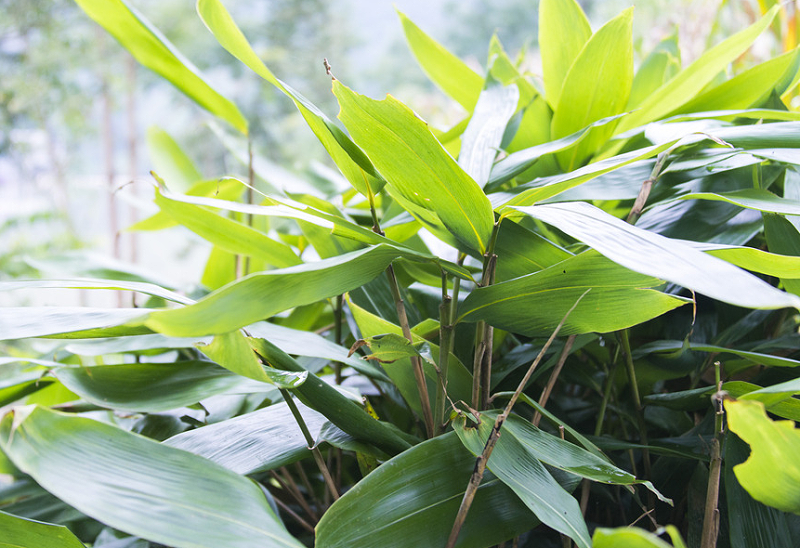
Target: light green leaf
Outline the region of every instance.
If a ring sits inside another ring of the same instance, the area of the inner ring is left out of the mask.
[[[84,278],[80,279],[17,280],[4,282],[0,282],[0,291],[8,291],[24,289],[38,289],[51,288],[60,289],[64,288],[81,289],[127,290],[149,295],[160,297],[166,300],[183,304],[193,304],[193,300],[178,293],[163,288],[155,284],[143,282],[112,280],[105,280]]]
[[[417,356],[421,357],[419,350],[407,339],[401,335],[390,333],[368,337],[362,341],[369,347],[372,353],[366,356],[365,359],[373,359],[383,363],[392,363],[398,360],[411,358]]]
[[[507,124],[517,109],[517,104],[520,98],[519,87],[514,84],[505,86],[492,80],[481,94],[469,123],[462,137],[462,143],[458,163],[464,170],[481,187],[485,186],[490,174],[494,160],[498,153]]]
[[[185,191],[188,196],[213,197],[222,200],[234,201],[239,199],[243,192],[244,186],[240,181],[230,178],[224,178],[197,182]],[[160,230],[174,226],[179,224],[164,212],[158,211],[153,215],[130,226],[125,229],[127,231],[151,231]],[[170,180],[168,176],[164,175],[166,182]],[[171,183],[166,186],[173,187]]]
[[[467,175],[433,137],[426,124],[407,107],[391,96],[380,102],[358,94],[336,81],[333,88],[341,107],[339,117],[350,132],[355,142],[362,147],[386,180],[407,200],[436,214],[446,228],[464,244],[484,254],[494,222],[491,204],[475,181]]]
[[[553,109],[558,105],[567,73],[585,45],[592,35],[591,27],[586,16],[576,0],[541,0],[539,7],[539,42],[546,99]]]
[[[216,91],[204,78],[196,67],[187,59],[154,27],[146,19],[123,0],[76,0],[77,4],[93,19],[120,42],[141,64],[163,77],[205,109],[228,122],[241,133],[248,134],[248,123],[235,105]]]
[[[798,50],[796,49],[750,68],[727,81],[706,91],[676,110],[672,114],[728,109],[745,109],[763,104],[773,90],[780,95],[798,71]]]
[[[313,263],[282,269],[251,274],[210,294],[193,305],[177,309],[152,312],[142,321],[148,328],[167,335],[182,337],[226,333],[267,318],[285,310],[335,296],[359,287],[381,274],[393,260],[404,255],[401,251],[384,244]]]
[[[187,192],[202,179],[202,175],[189,157],[166,131],[156,125],[148,128],[146,136],[148,149],[154,171],[162,177],[173,191],[180,192]]]
[[[573,539],[580,548],[587,548],[591,547],[591,539],[577,501],[558,484],[543,465],[517,437],[507,434],[500,436],[488,461],[487,468],[505,484],[513,490],[542,523]],[[480,416],[481,422],[475,427],[465,428],[465,419],[462,418],[454,422],[454,430],[465,447],[475,456],[481,455],[494,425],[494,417],[492,413],[485,413]]]
[[[633,62],[632,29],[633,8],[629,8],[607,23],[592,36],[582,49],[566,75],[552,121],[551,138],[557,139],[571,134],[603,118],[617,115],[623,112],[627,103],[633,79]],[[613,132],[616,124],[612,123],[593,129],[576,147],[558,156],[559,161],[566,171],[571,171],[606,142]]]
[[[293,388],[303,383],[306,377],[293,375],[274,374],[268,368],[264,368],[257,358],[246,338],[240,331],[233,331],[226,333],[216,334],[210,344],[198,344],[197,348],[218,364],[235,373],[258,381],[274,383],[282,388]]]
[[[652,93],[673,77],[680,69],[680,52],[678,44],[678,33],[676,28],[671,35],[663,40],[649,53],[636,70],[626,108],[629,111],[634,109]]]
[[[8,340],[35,337],[74,338],[86,338],[118,336],[152,333],[150,329],[143,326],[124,326],[126,322],[141,317],[151,310],[146,308],[116,309],[108,309],[84,307],[1,307],[0,312],[0,340]]]
[[[317,107],[297,92],[276,78],[256,54],[225,8],[219,0],[197,0],[197,10],[201,18],[223,48],[268,82],[287,95],[293,102],[347,180],[361,193],[367,196],[378,193],[385,182],[378,177],[364,153],[356,147],[346,134],[323,114]]]
[[[419,64],[431,80],[444,92],[464,107],[468,112],[472,112],[478,102],[484,82],[482,77],[476,73],[462,61],[425,33],[405,15],[398,11],[407,43]]]
[[[637,272],[661,278],[727,303],[750,308],[767,309],[791,307],[800,308],[800,300],[798,296],[780,291],[752,275],[728,263],[705,254],[688,245],[630,225],[587,203],[548,204],[530,207],[520,207],[516,209],[554,226],[580,241],[585,243],[619,264]]]
[[[672,353],[682,349],[686,349],[695,351],[728,354],[732,354],[750,361],[755,364],[776,367],[796,367],[800,366],[800,361],[794,360],[789,358],[748,351],[701,343],[663,340],[647,344],[640,346],[634,354],[642,356],[652,352],[663,352]]]
[[[54,369],[53,374],[62,384],[85,400],[104,408],[133,412],[159,412],[191,405],[211,396],[231,391],[242,384],[242,378],[212,362],[198,361],[187,361],[170,363],[140,363],[83,367],[61,367]],[[284,382],[298,379],[298,374],[275,372],[280,374]]]
[[[746,29],[732,36],[708,50],[689,66],[658,89],[639,105],[638,109],[621,121],[616,132],[621,133],[665,116],[689,101],[733,61],[744,52],[763,31],[768,27],[779,8],[775,6],[761,19]]]
[[[40,548],[44,547],[73,548],[84,548],[84,546],[76,536],[65,526],[46,523],[16,516],[0,511],[0,548]]]
[[[586,289],[591,289],[569,316],[562,329],[563,334],[595,332],[611,332],[638,324],[658,316],[686,303],[686,300],[649,289],[663,284],[662,280],[633,272],[594,252],[587,252],[570,258],[536,273],[474,290],[459,307],[458,320],[471,322],[482,320],[498,328],[530,336],[540,336],[549,334]]]
[[[673,526],[667,526],[666,531],[669,535],[672,541],[672,545],[662,540],[654,534],[639,528],[629,526],[614,529],[604,528],[597,528],[594,533],[592,540],[594,548],[673,548],[686,548],[677,529]],[[659,533],[663,534],[664,530],[659,530]]]
[[[308,444],[287,404],[282,402],[224,421],[181,433],[166,440],[163,444],[199,455],[239,474],[248,475],[281,467],[310,456]],[[326,436],[337,442],[353,439],[345,433],[332,426],[324,416],[299,402],[295,402],[316,444],[326,441]]]
[[[800,215],[800,201],[791,200],[779,197],[769,191],[762,189],[751,188],[721,193],[703,192],[691,193],[679,197],[684,200],[695,199],[700,199],[716,201],[722,201],[750,209],[754,209],[764,212],[776,213],[788,215]]]
[[[317,548],[408,548],[441,548],[446,542],[476,460],[462,445],[453,432],[422,443],[386,462],[358,483],[329,508],[317,525]],[[537,521],[510,489],[488,473],[478,490],[456,546],[460,548],[481,548],[498,544],[534,527]]]
[[[156,190],[155,202],[160,209],[180,224],[224,250],[261,259],[270,265],[281,268],[302,264],[302,262],[293,250],[287,245],[274,240],[262,232],[244,224],[225,218],[202,207],[182,201],[170,199],[170,195]]]
[[[19,408],[5,417],[0,425],[0,444],[3,450],[21,470],[31,475],[39,485],[85,514],[129,534],[178,548],[210,548],[303,547],[281,525],[260,489],[249,480],[203,458],[93,420],[54,412],[40,407]]]
[[[800,451],[800,435],[795,428],[795,421],[772,421],[767,416],[762,403],[750,401],[729,401],[724,402],[729,428],[751,446],[751,454],[747,461],[734,467],[734,472],[742,487],[756,500],[785,512],[800,514],[800,464],[795,457]]]
[[[800,231],[795,223],[790,220],[790,218],[774,214],[764,214],[764,233],[770,250],[774,252],[794,257],[800,257]],[[795,294],[800,294],[800,275],[796,272],[781,277],[781,281],[785,289]]]
[[[729,246],[713,244],[697,244],[696,247],[711,255],[748,270],[782,278],[800,278],[800,257],[776,254],[749,247]]]

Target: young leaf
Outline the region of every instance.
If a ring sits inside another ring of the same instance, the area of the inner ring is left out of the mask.
[[[187,59],[154,27],[150,23],[123,0],[75,0],[78,5],[93,19],[103,27],[144,66],[152,70],[167,80],[209,112],[225,120],[242,133],[248,134],[248,123],[235,105],[216,91],[204,78],[196,67]]]
[[[741,485],[754,499],[785,512],[800,514],[800,465],[795,457],[800,451],[800,436],[793,421],[772,421],[766,416],[763,403],[750,401],[729,401],[724,402],[729,428],[751,446],[751,454],[747,461],[734,467],[734,472]]]
[[[592,35],[591,27],[585,14],[576,0],[541,0],[539,7],[539,40],[546,99],[553,110],[558,105],[564,81],[568,72],[586,43]]]
[[[678,44],[678,33],[676,28],[671,35],[660,42],[653,51],[651,51],[638,68],[635,73],[631,88],[631,92],[625,110],[633,110],[651,94],[674,76],[680,69],[680,52]]]
[[[328,152],[334,162],[348,181],[363,195],[370,196],[379,192],[384,182],[377,175],[363,152],[356,147],[346,134],[334,124],[314,105],[304,97],[275,77],[252,49],[248,41],[219,0],[198,0],[197,5],[198,14],[223,48],[268,82],[287,95],[294,103],[309,126]]]
[[[151,126],[147,131],[146,135],[148,151],[152,161],[153,170],[161,176],[169,185],[172,190],[178,192],[187,192],[202,179],[202,175],[189,157],[166,131],[157,126]]]
[[[575,60],[565,78],[552,121],[552,138],[557,139],[571,134],[603,118],[617,115],[623,112],[627,103],[633,79],[633,62],[632,29],[633,8],[629,8],[607,23],[590,38]],[[558,156],[559,162],[569,172],[579,165],[610,137],[615,127],[613,123],[593,129],[576,147]]]
[[[516,209],[554,226],[580,241],[585,243],[619,264],[637,272],[666,280],[730,304],[751,308],[768,309],[789,307],[800,308],[800,297],[778,290],[752,275],[730,264],[705,254],[688,245],[630,225],[588,204],[579,202],[522,207]]]
[[[97,421],[58,413],[40,407],[20,408],[5,416],[0,426],[0,446],[20,469],[34,478],[38,484],[85,514],[129,534],[178,548],[210,548],[303,547],[282,526],[259,488],[249,480],[205,459]]]
[[[680,534],[674,526],[669,526],[665,529],[672,541],[672,545],[662,540],[654,534],[639,528],[629,526],[614,529],[602,528],[597,528],[594,533],[592,540],[594,548],[687,548],[680,536]]]
[[[639,105],[638,109],[621,121],[616,132],[621,133],[665,116],[690,100],[708,84],[720,72],[731,62],[744,52],[769,25],[779,9],[777,4],[761,19],[746,29],[730,37],[707,51],[688,67],[682,71],[653,93]]]
[[[428,76],[442,91],[462,105],[467,112],[472,112],[475,107],[484,84],[483,78],[470,68],[462,61],[425,33],[405,15],[398,11],[406,40],[419,64]]]
[[[426,124],[407,107],[389,95],[384,101],[377,101],[355,93],[336,80],[333,88],[341,107],[339,116],[357,144],[364,150],[387,181],[407,200],[436,214],[446,228],[459,240],[474,250],[484,253],[494,224],[494,218],[490,202],[476,182],[459,167],[430,132]]]

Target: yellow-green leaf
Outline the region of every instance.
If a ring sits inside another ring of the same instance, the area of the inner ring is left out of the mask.
[[[592,35],[590,24],[579,4],[574,0],[541,0],[539,7],[539,42],[541,53],[543,74],[546,99],[552,109],[558,104],[566,75],[586,43]]]

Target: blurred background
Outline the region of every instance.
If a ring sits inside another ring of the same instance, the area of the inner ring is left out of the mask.
[[[247,168],[223,144],[211,117],[169,84],[142,67],[73,3],[67,0],[0,0],[0,280],[23,277],[72,277],[86,272],[88,263],[110,268],[122,263],[149,271],[173,288],[195,284],[210,250],[200,239],[181,227],[154,233],[125,232],[126,226],[153,213],[151,170],[158,168],[158,148],[176,145],[188,155],[202,177],[210,179],[225,175],[246,177]],[[378,98],[389,92],[414,109],[435,128],[446,129],[464,115],[459,106],[430,84],[406,46],[395,8],[482,74],[489,40],[496,33],[512,57],[526,50],[526,69],[537,75],[537,1],[524,0],[226,0],[226,6],[268,67],[334,119],[338,110],[321,60],[328,58],[338,79],[359,92]],[[129,0],[132,4],[205,74],[212,85],[237,104],[250,123],[254,150],[281,176],[334,179],[323,149],[289,100],[225,52],[199,20],[189,0]],[[579,0],[595,29],[629,5],[635,4],[634,34],[637,60],[674,31],[679,33],[684,67],[709,46],[756,20],[775,1],[759,0]],[[796,46],[795,1],[785,2],[782,17],[738,63],[744,67]],[[0,305],[67,304],[114,306],[115,294],[49,290],[45,292],[0,292]]]

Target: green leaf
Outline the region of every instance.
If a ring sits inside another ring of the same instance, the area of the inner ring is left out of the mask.
[[[678,44],[678,33],[676,28],[671,35],[660,42],[647,56],[638,67],[633,80],[626,110],[633,110],[651,94],[672,78],[680,69],[681,56]]]
[[[587,252],[570,258],[536,273],[474,290],[459,307],[458,320],[471,322],[482,320],[496,327],[529,336],[539,336],[549,334],[585,291],[591,289],[569,316],[561,331],[565,334],[596,332],[610,332],[644,322],[686,303],[688,301],[647,288],[659,287],[663,282],[657,278],[635,273],[594,252]]]
[[[383,363],[392,363],[398,360],[410,358],[416,356],[421,357],[419,350],[407,339],[401,335],[390,333],[367,337],[363,341],[369,348],[372,353],[366,356],[365,359],[373,359]]]
[[[76,536],[65,526],[40,522],[16,516],[0,511],[0,548],[38,548],[47,547],[70,548],[84,548],[84,546]]]
[[[620,133],[663,117],[674,111],[690,100],[751,45],[756,38],[768,27],[779,8],[775,6],[761,19],[746,29],[732,36],[708,50],[689,66],[654,92],[639,105],[638,109],[622,120],[617,128],[617,132]]]
[[[711,255],[748,270],[781,278],[793,278],[800,277],[800,257],[771,253],[757,249],[748,247],[729,246],[713,244],[697,244],[696,247]]]
[[[591,547],[591,539],[577,501],[560,486],[526,445],[522,444],[518,438],[503,431],[487,463],[487,468],[505,484],[513,490],[542,523],[573,539],[579,548],[587,548]],[[454,430],[465,447],[475,456],[481,455],[494,425],[494,417],[489,413],[482,413],[480,419],[480,424],[475,427],[466,428],[464,418],[454,421]]]
[[[664,352],[673,353],[682,349],[704,352],[728,354],[732,354],[748,360],[755,364],[776,367],[796,367],[800,366],[800,361],[784,357],[748,351],[701,343],[664,340],[640,346],[633,355],[642,356],[652,352]]]
[[[798,50],[796,49],[757,65],[737,75],[725,82],[706,91],[676,110],[673,114],[728,109],[745,109],[763,104],[773,90],[780,95],[798,71]]]
[[[553,204],[515,208],[554,226],[580,241],[585,243],[619,264],[637,272],[661,278],[727,303],[750,308],[767,309],[791,307],[800,308],[800,297],[778,290],[750,274],[728,263],[705,254],[686,244],[632,226],[587,203],[573,203]]]
[[[566,75],[552,121],[551,136],[555,139],[569,135],[601,119],[622,113],[626,107],[633,79],[632,21],[633,9],[629,8],[607,23],[592,36],[582,49]],[[570,171],[582,163],[610,138],[615,127],[613,123],[594,128],[576,147],[558,156],[565,171]]]
[[[146,19],[123,0],[75,0],[78,5],[93,19],[104,28],[143,65],[164,78],[209,112],[225,120],[242,133],[247,134],[248,130],[247,122],[235,105],[216,91],[203,77],[195,66],[187,59],[154,27]]]
[[[673,548],[686,548],[677,529],[673,526],[667,526],[666,531],[670,536],[673,543],[672,546],[659,538],[654,534],[639,528],[630,526],[613,529],[603,528],[597,528],[594,533],[592,540],[594,548]],[[663,530],[658,531],[663,534]]]
[[[248,41],[219,0],[197,0],[197,10],[201,18],[223,48],[268,82],[288,96],[293,102],[309,126],[325,148],[346,179],[363,195],[370,196],[379,192],[385,182],[378,177],[364,153],[355,146],[348,136],[307,99],[275,77],[253,50]]]
[[[332,386],[328,384],[315,375],[310,374],[305,382],[293,391],[305,403],[324,415],[335,425],[355,438],[362,439],[393,455],[408,449],[411,445],[399,435],[397,430],[380,421],[376,420],[363,409]],[[292,358],[265,339],[253,339],[253,345],[256,350],[271,366],[284,371],[302,372],[306,370]]]
[[[773,252],[795,257],[800,256],[800,231],[794,223],[788,218],[782,216],[771,214],[764,214],[764,232],[769,248]],[[794,273],[790,273],[780,277],[785,289],[795,294],[800,294],[800,283],[797,279],[799,276],[796,269]]]
[[[690,193],[679,197],[683,200],[698,199],[727,202],[745,208],[758,210],[764,212],[776,213],[788,215],[800,215],[800,201],[791,200],[779,197],[769,191],[762,189],[750,188],[721,193],[704,192]]]
[[[393,260],[403,255],[401,251],[387,245],[380,245],[318,262],[282,269],[252,274],[210,294],[193,305],[177,309],[152,312],[142,321],[148,328],[167,335],[182,337],[226,333],[267,318],[285,310],[335,296],[359,287],[381,274]]]
[[[433,137],[426,124],[407,107],[391,96],[380,102],[355,93],[335,80],[333,89],[341,108],[339,117],[350,132],[355,142],[362,147],[389,184],[406,199],[418,206],[434,213],[454,236],[472,249],[484,254],[494,223],[491,204],[475,181],[466,174]]]
[[[496,281],[500,282],[523,276],[543,269],[570,258],[572,254],[542,236],[523,227],[519,224],[514,222],[502,222],[500,227],[495,247],[495,253],[503,259],[497,262],[496,269]]]
[[[800,451],[800,438],[793,421],[772,421],[766,416],[763,403],[748,401],[725,401],[729,429],[750,445],[751,453],[747,461],[734,467],[733,470],[740,484],[754,499],[783,511],[800,514],[800,464],[795,457]]]
[[[147,145],[154,171],[162,177],[173,191],[180,192],[187,192],[202,179],[202,175],[189,157],[166,131],[157,126],[150,126],[147,131]]]
[[[197,182],[184,192],[189,196],[212,197],[222,200],[238,200],[242,194],[244,186],[241,182],[235,179],[228,178],[224,178]],[[125,231],[151,231],[160,230],[174,226],[179,224],[164,212],[158,211],[153,215],[136,223],[126,228]],[[164,180],[169,181],[168,175],[164,175]],[[171,183],[167,186],[172,187]]]
[[[419,548],[441,548],[446,542],[476,460],[462,445],[453,432],[422,443],[386,462],[359,482],[330,507],[317,525],[317,548],[405,548],[412,546]],[[502,482],[488,473],[478,490],[456,546],[460,548],[481,548],[498,544],[534,527],[536,522],[532,514]]]
[[[0,425],[0,444],[4,451],[21,470],[31,475],[37,483],[62,500],[89,516],[126,533],[178,548],[225,547],[235,548],[276,547],[303,547],[281,525],[260,489],[251,481],[205,459],[97,421],[58,413],[39,407],[19,408],[5,417]]]
[[[586,43],[593,36],[587,17],[576,0],[541,0],[539,7],[539,42],[546,99],[553,109],[558,105],[567,74]]]
[[[151,333],[151,330],[143,326],[127,326],[122,324],[140,317],[151,310],[145,308],[117,309],[108,309],[84,307],[1,307],[0,312],[0,340],[8,340],[35,337],[74,338],[87,338],[117,336]]]
[[[215,335],[210,344],[198,344],[197,348],[218,364],[238,374],[258,381],[274,383],[283,388],[291,388],[303,383],[306,377],[274,375],[260,363],[247,340],[239,330]]]
[[[748,445],[734,434],[729,434],[725,441],[724,465],[725,499],[728,514],[729,534],[732,548],[773,548],[777,546],[791,546],[792,542],[787,520],[787,515],[773,508],[768,507],[754,500],[742,487],[736,479],[733,468],[746,460],[749,453]]]
[[[484,187],[489,178],[493,163],[499,149],[509,121],[516,111],[520,95],[518,86],[513,84],[505,86],[492,80],[481,94],[469,123],[463,134],[458,163],[464,170],[480,187]]]
[[[191,405],[211,396],[231,391],[242,385],[242,378],[212,362],[196,361],[185,361],[170,363],[140,363],[83,367],[60,367],[53,371],[54,376],[73,392],[85,400],[101,407],[132,412],[159,412]],[[287,382],[292,375],[283,374]]]
[[[303,264],[294,251],[287,245],[274,240],[262,232],[244,224],[223,217],[202,207],[181,201],[170,199],[170,195],[156,190],[155,201],[160,209],[180,224],[224,250],[261,259],[270,265],[280,268]]]
[[[163,444],[199,455],[239,474],[248,475],[281,467],[311,456],[308,444],[287,404],[283,402],[227,420],[178,434],[166,440]],[[332,426],[324,416],[300,403],[295,402],[316,444],[329,438],[336,442],[352,440],[348,435]]]
[[[406,40],[417,61],[428,76],[439,88],[465,108],[468,112],[472,112],[478,102],[484,82],[482,77],[476,73],[462,61],[425,33],[405,15],[398,11]]]
[[[0,291],[8,291],[24,289],[42,289],[47,288],[64,289],[68,288],[77,289],[125,290],[138,292],[147,295],[156,296],[166,300],[182,304],[191,304],[195,301],[180,294],[150,283],[113,280],[87,279],[59,279],[37,280],[19,280],[0,282]]]

